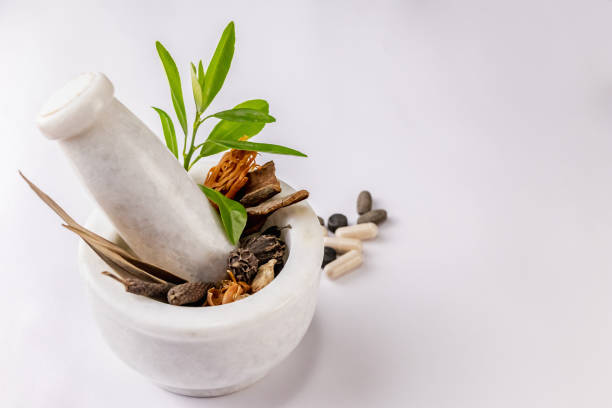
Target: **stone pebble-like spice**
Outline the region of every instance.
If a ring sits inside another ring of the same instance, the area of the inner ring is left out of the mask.
[[[346,215],[339,213],[332,214],[328,219],[327,228],[324,233],[324,254],[321,266],[330,279],[335,279],[348,273],[360,266],[363,260],[362,246],[361,241],[376,237],[378,233],[378,225],[384,222],[387,218],[387,211],[383,209],[372,209],[373,203],[372,196],[369,191],[364,190],[359,193],[356,202],[356,208],[358,216],[357,225],[349,226]],[[327,230],[337,235],[334,237],[327,237]],[[324,226],[323,218],[318,217],[320,224]]]

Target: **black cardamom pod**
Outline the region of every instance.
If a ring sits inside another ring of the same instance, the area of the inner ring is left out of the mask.
[[[256,238],[251,240],[246,244],[246,248],[251,251],[258,260],[260,265],[267,263],[270,259],[275,259],[277,262],[275,266],[275,274],[278,274],[284,265],[284,258],[287,251],[287,246],[283,240],[273,235],[263,234]]]

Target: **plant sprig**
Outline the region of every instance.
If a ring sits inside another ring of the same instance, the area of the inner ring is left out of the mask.
[[[176,116],[184,135],[182,153],[180,155],[175,128],[171,118],[165,111],[157,107],[153,107],[160,117],[165,141],[168,148],[177,159],[182,162],[184,169],[188,170],[202,158],[231,149],[247,150],[270,153],[295,155],[306,157],[302,152],[282,146],[262,143],[253,143],[245,141],[260,132],[267,123],[272,123],[277,120],[270,115],[268,102],[261,99],[248,100],[237,105],[233,108],[206,115],[204,113],[223,86],[232,62],[235,48],[235,24],[231,21],[224,30],[206,70],[201,59],[197,65],[190,63],[190,76],[195,107],[195,113],[190,133],[189,132],[181,81],[176,63],[166,48],[157,40],[156,47],[169,83],[171,100]],[[203,187],[202,189],[209,199],[218,205],[225,230],[231,242],[235,244],[246,224],[246,212],[240,203],[225,197],[219,192]],[[206,120],[219,119],[204,142],[196,144],[196,134]]]

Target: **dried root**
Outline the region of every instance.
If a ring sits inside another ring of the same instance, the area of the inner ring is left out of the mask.
[[[233,199],[238,192],[243,188],[248,181],[247,173],[257,168],[255,161],[257,153],[253,151],[245,151],[232,149],[223,155],[219,163],[210,169],[205,180],[204,185],[220,192],[229,198]]]

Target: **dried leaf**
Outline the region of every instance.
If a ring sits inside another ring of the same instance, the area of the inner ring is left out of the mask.
[[[177,284],[183,284],[185,280],[159,267],[140,260],[115,244],[109,246],[104,242],[108,242],[98,235],[81,227],[76,227],[65,225],[63,226],[78,235],[100,256],[100,249],[105,249],[117,255],[129,264],[138,269],[144,272],[149,279]]]
[[[63,225],[77,234],[107,263],[118,273],[127,273],[140,279],[151,280],[161,283],[169,282],[178,284],[186,282],[185,280],[159,267],[152,265],[141,260],[131,253],[122,248],[116,244],[85,228],[78,223],[71,217],[52,199],[19,171],[20,175],[38,196],[44,202],[59,216],[69,225]]]

